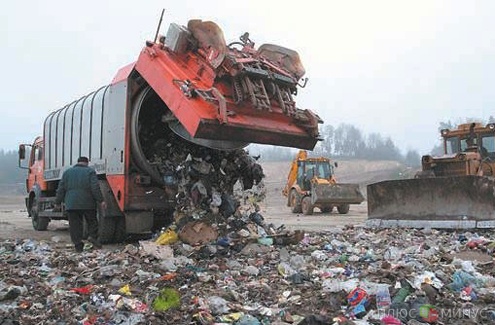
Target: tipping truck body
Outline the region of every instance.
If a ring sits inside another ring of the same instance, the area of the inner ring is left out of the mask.
[[[337,164],[332,164],[330,159],[323,157],[308,158],[306,150],[300,150],[291,165],[287,180],[287,183],[283,190],[283,195],[287,197],[287,206],[291,207],[292,213],[303,213],[306,215],[312,215],[315,207],[319,208],[324,213],[331,212],[335,206],[340,214],[347,214],[351,204],[359,204],[364,201],[364,197],[360,191],[359,184],[350,184],[338,183],[334,174],[334,168]]]
[[[281,46],[266,44],[256,49],[246,32],[239,41],[226,45],[222,31],[215,23],[191,19],[187,27],[172,23],[165,37],[160,37],[158,42],[147,42],[136,61],[120,69],[109,84],[49,114],[44,122],[43,135],[31,143],[19,145],[19,166],[28,169],[26,205],[35,229],[45,230],[50,220],[66,218],[62,212],[53,211],[56,189],[64,171],[75,164],[79,156],[88,156],[92,167],[96,170],[107,205],[106,211],[99,211],[100,237],[103,242],[121,240],[126,234],[149,232],[156,220],[170,214],[175,205],[176,181],[173,173],[165,175],[151,162],[157,141],[178,135],[185,141],[217,150],[239,149],[250,143],[259,143],[312,149],[318,140],[318,124],[323,122],[311,111],[297,108],[294,98],[305,71],[296,52]]]
[[[480,123],[470,123],[460,125],[454,130],[445,129],[440,131],[443,139],[444,155],[436,157],[426,155],[422,157],[422,170],[416,174],[415,179],[385,181],[368,185],[367,189],[368,205],[368,222],[369,226],[388,227],[472,228],[490,228],[495,227],[495,122],[484,125]]]

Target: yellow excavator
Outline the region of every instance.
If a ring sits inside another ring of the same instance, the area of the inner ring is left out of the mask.
[[[326,213],[331,212],[335,206],[340,214],[346,214],[349,212],[350,204],[359,204],[364,201],[364,197],[360,191],[359,184],[347,184],[337,183],[334,173],[334,167],[338,167],[336,163],[332,164],[330,159],[322,157],[309,158],[306,150],[300,150],[293,161],[288,176],[286,185],[282,192],[288,199],[287,204],[291,209],[293,213],[302,213],[306,215],[312,215],[315,207]]]
[[[484,125],[480,123],[468,123],[460,125],[454,129],[441,129],[441,135],[443,139],[444,153],[440,156],[426,155],[422,157],[422,169],[413,179],[384,181],[368,185],[367,189],[368,211],[368,225],[378,227],[451,228],[495,228],[495,122]]]

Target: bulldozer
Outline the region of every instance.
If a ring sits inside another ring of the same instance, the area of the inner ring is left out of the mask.
[[[337,162],[332,164],[330,158],[320,157],[309,158],[306,150],[300,150],[293,161],[288,176],[286,185],[282,192],[288,199],[287,204],[291,209],[293,213],[302,213],[306,215],[312,215],[315,207],[320,209],[324,213],[330,213],[335,206],[340,214],[347,214],[350,208],[350,204],[359,204],[364,201],[364,197],[360,191],[359,184],[342,184],[337,182],[334,172],[334,168],[338,166]]]
[[[389,180],[367,185],[368,213],[367,225],[377,227],[448,228],[457,229],[482,228],[495,228],[495,123],[483,124],[479,122],[460,124],[454,129],[444,129],[440,131],[443,142],[443,155],[439,156],[426,155],[422,156],[422,168],[413,179],[397,180]]]

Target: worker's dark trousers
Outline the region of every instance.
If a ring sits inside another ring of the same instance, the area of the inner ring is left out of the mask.
[[[82,249],[84,245],[82,241],[83,237],[83,217],[86,221],[89,238],[98,239],[98,222],[96,214],[96,210],[68,210],[67,212],[69,223],[69,228],[71,239],[74,244],[76,249]]]

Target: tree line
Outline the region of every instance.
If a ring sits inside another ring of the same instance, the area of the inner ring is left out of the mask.
[[[320,135],[323,141],[318,143],[313,152],[314,155],[349,159],[382,160],[392,160],[401,162],[410,167],[419,167],[421,164],[421,155],[415,150],[409,150],[403,155],[390,136],[384,136],[379,133],[364,134],[361,130],[350,124],[341,123],[337,126],[327,125],[323,125],[320,129]],[[291,149],[273,146],[269,146],[258,150],[266,161],[276,161],[289,160],[293,159],[295,154]],[[460,124],[475,122],[485,123],[478,118],[466,118],[453,121],[450,120],[439,123],[438,130],[439,134],[442,129],[454,129]],[[421,153],[436,156],[443,154],[443,143],[439,141],[433,145],[429,153]],[[485,122],[488,123],[495,123],[495,118],[492,114]]]
[[[351,159],[382,160],[389,160],[400,161],[409,166],[414,167],[419,166],[421,157],[416,150],[409,150],[403,155],[392,139],[377,133],[364,134],[362,131],[353,125],[342,123],[335,127],[331,125],[324,125],[320,129],[320,137],[324,140],[319,142],[313,151],[313,155]],[[273,147],[262,148],[261,153],[265,160],[280,160],[293,159],[294,154],[289,148]]]
[[[400,150],[390,137],[385,137],[378,133],[373,133],[366,135],[356,127],[350,124],[341,124],[336,127],[329,125],[324,126],[321,131],[321,135],[324,139],[315,150],[326,155],[350,158],[354,158],[376,160],[403,160]]]
[[[410,167],[416,167],[420,166],[421,155],[415,150],[408,150],[404,155],[390,137],[381,135],[380,133],[371,133],[367,135],[353,125],[342,123],[335,127],[331,125],[323,125],[320,129],[320,134],[323,140],[317,144],[313,152],[314,155],[332,157],[343,159],[390,160],[399,161]],[[3,148],[0,152],[0,184],[18,184],[24,182],[27,174],[27,170],[18,168],[18,155],[17,151],[4,151]],[[295,154],[293,149],[283,147],[271,146],[251,146],[250,150],[262,155],[264,161],[285,161],[292,160]],[[467,118],[463,120],[440,122],[438,129],[439,131],[446,128],[451,129],[455,128],[458,124],[474,122],[481,120],[474,118]],[[440,142],[434,146],[429,154],[440,155],[443,153],[443,146]],[[495,117],[491,115],[486,123],[495,123]]]
[[[3,148],[0,152],[0,184],[12,184],[23,183],[27,176],[27,171],[18,167],[18,155],[17,151],[4,151]]]

